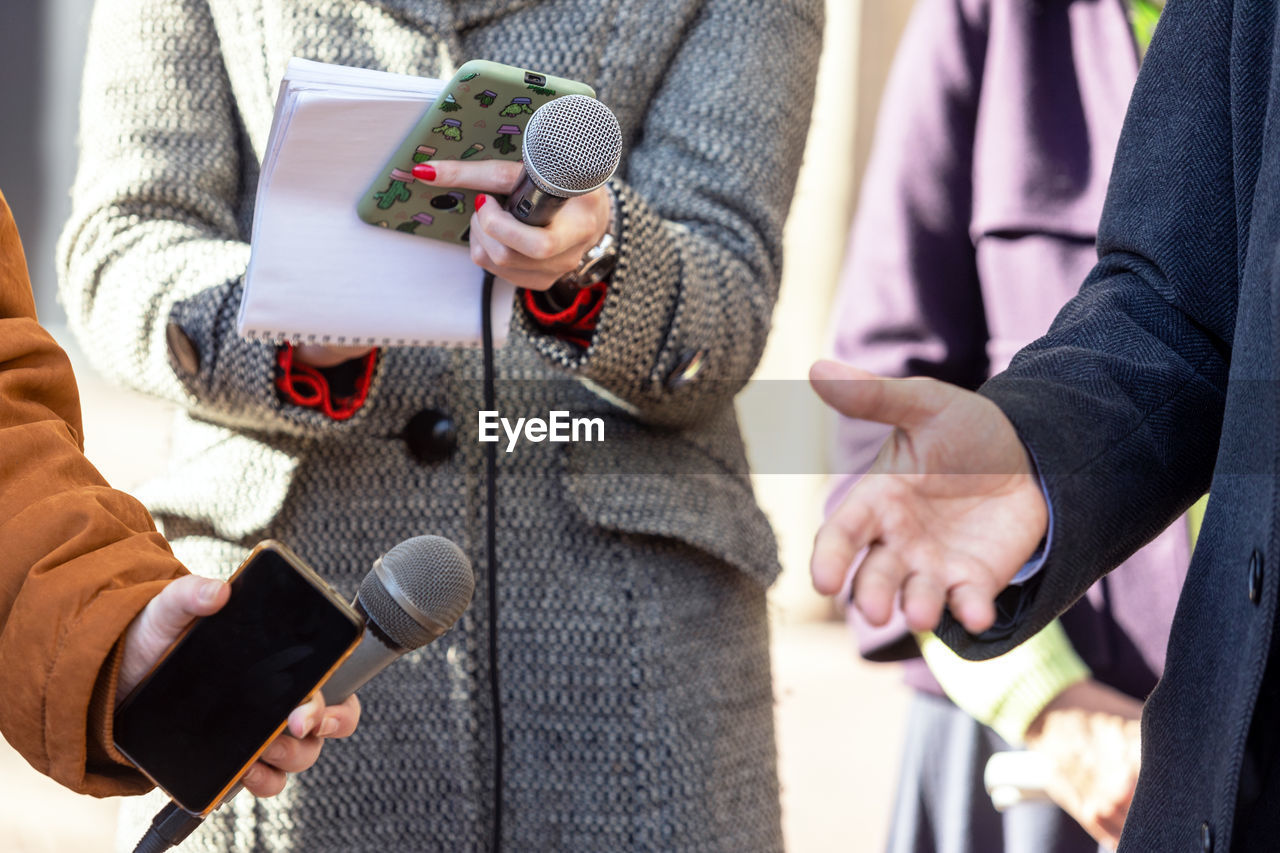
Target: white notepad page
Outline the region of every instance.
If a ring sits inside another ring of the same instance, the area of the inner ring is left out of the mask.
[[[471,262],[467,248],[371,225],[356,216],[357,201],[442,89],[442,81],[292,59],[282,83],[257,193],[251,252],[238,321],[239,334],[257,340],[385,345],[477,345],[481,339],[481,298],[484,271]],[[492,309],[495,343],[506,340],[513,304],[514,287],[499,278],[494,287]]]

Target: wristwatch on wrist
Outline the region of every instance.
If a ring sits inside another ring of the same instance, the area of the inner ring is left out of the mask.
[[[577,268],[559,278],[544,294],[549,307],[556,311],[562,311],[569,307],[582,287],[606,279],[613,271],[617,263],[619,242],[617,234],[618,226],[617,203],[612,190],[608,190],[611,206],[608,226],[599,241],[585,252]]]
[[[611,274],[617,262],[617,241],[613,234],[606,230],[599,242],[585,252],[577,269],[566,274],[556,281],[555,286],[568,285],[575,290],[606,278]]]

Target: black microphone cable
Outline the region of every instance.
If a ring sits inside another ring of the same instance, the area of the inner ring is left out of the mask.
[[[488,641],[489,684],[492,708],[492,732],[494,740],[494,814],[490,849],[495,853],[501,850],[503,807],[504,732],[499,679],[497,563],[496,550],[496,479],[497,443],[487,441],[485,448],[486,553],[488,565],[488,594],[489,620]],[[495,278],[494,273],[486,272],[483,282],[482,299],[483,396],[485,410],[496,411],[495,360],[492,323],[492,300]]]
[[[135,848],[133,853],[161,853],[179,844],[189,836],[203,821],[202,817],[187,811],[171,801],[158,812],[144,835]]]

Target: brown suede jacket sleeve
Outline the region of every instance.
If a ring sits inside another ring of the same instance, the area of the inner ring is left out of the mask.
[[[126,494],[111,489],[83,454],[81,415],[76,382],[67,356],[37,321],[23,252],[10,210],[0,194],[0,732],[38,770],[75,791],[100,796],[139,793],[152,786],[113,749],[110,732],[120,638],[133,618],[170,579],[185,573],[143,506]]]

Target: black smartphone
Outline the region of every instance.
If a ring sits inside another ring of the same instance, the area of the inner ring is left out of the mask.
[[[220,611],[195,621],[121,704],[114,717],[114,743],[122,753],[185,810],[200,816],[212,811],[286,724],[288,715],[317,689],[354,649],[364,632],[362,616],[295,554],[279,542],[265,541],[256,546],[230,579],[231,597]]]

